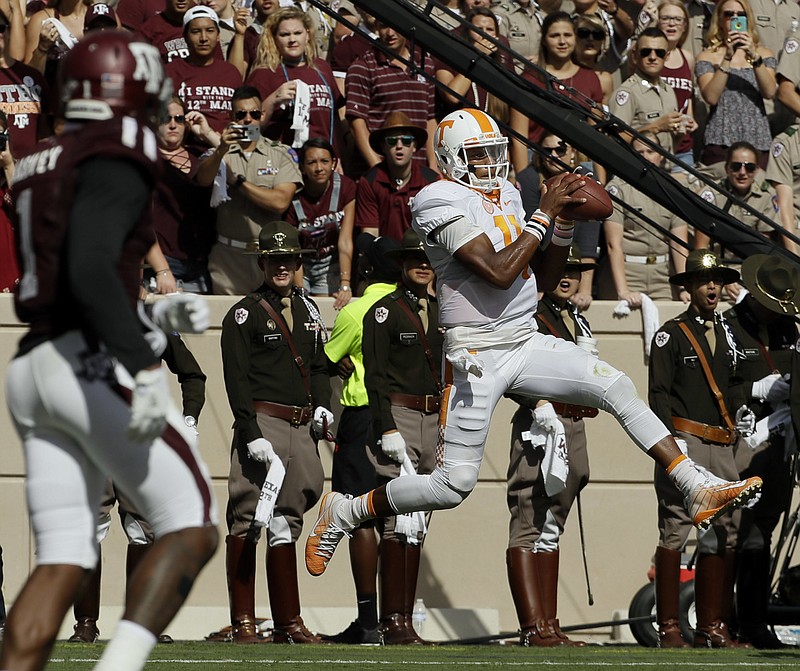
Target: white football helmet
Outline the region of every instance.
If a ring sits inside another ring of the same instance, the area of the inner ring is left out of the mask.
[[[479,109],[466,108],[447,115],[438,125],[434,137],[434,148],[439,168],[446,176],[471,188],[483,191],[492,191],[501,187],[508,174],[509,166],[507,151],[508,140],[501,133],[494,119]]]

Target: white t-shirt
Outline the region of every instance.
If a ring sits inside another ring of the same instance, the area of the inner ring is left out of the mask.
[[[527,268],[508,289],[497,288],[465,267],[453,256],[459,247],[483,233],[488,236],[496,251],[503,249],[520,236],[525,223],[523,206],[519,192],[513,185],[505,181],[496,200],[484,193],[449,180],[441,180],[425,186],[411,201],[412,226],[423,241],[426,252],[437,275],[440,324],[450,328],[458,326],[501,328],[531,325],[538,303],[536,278]],[[457,227],[464,233],[457,235],[445,235],[440,229],[449,223],[461,219]]]

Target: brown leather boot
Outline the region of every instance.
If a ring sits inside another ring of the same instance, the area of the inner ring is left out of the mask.
[[[528,549],[517,547],[507,548],[507,567],[509,583],[520,626],[520,645],[525,646],[548,647],[561,646],[565,644],[547,624],[543,602],[536,555]]]
[[[230,606],[231,628],[231,635],[233,643],[246,644],[262,643],[267,640],[258,632],[255,615],[255,581],[256,545],[241,537],[229,535],[226,539],[226,569]]]
[[[543,601],[544,617],[547,623],[547,627],[555,636],[563,641],[563,645],[574,647],[584,647],[588,644],[583,641],[570,639],[561,629],[557,614],[557,599],[560,551],[542,552],[535,553],[535,560],[538,566],[540,578],[540,584]]]
[[[101,551],[98,546],[98,559],[96,568],[89,577],[83,591],[73,606],[73,610],[76,621],[73,634],[67,641],[73,643],[95,643],[99,637],[99,630],[96,623],[99,618],[100,596],[102,565]]]
[[[267,581],[274,626],[272,639],[273,643],[288,644],[319,644],[325,642],[319,637],[306,628],[300,615],[300,604],[296,560],[296,548],[294,542],[267,548]]]
[[[407,556],[407,545],[399,540],[383,538],[380,544],[380,624],[381,640],[384,645],[409,645],[420,644],[421,640],[414,631],[412,626],[406,624]]]
[[[655,553],[655,578],[656,606],[658,630],[658,648],[687,648],[692,646],[682,638],[679,616],[680,612],[679,598],[680,590],[680,571],[681,555],[680,551],[658,546]]]
[[[731,635],[727,624],[723,619],[725,607],[725,587],[726,583],[725,564],[725,557],[721,554],[700,554],[697,561],[695,576],[695,600],[697,619],[697,625],[694,638],[694,647],[720,648],[735,647],[751,647],[748,645],[740,646]]]

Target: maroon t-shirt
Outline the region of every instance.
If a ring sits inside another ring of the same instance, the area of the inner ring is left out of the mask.
[[[342,77],[349,66],[371,48],[372,39],[360,32],[355,31],[340,41],[333,49],[330,55],[330,62],[333,72],[340,73]]]
[[[215,210],[210,206],[211,188],[198,186],[194,180],[200,161],[196,151],[190,148],[189,153],[190,170],[186,174],[162,158],[163,175],[157,184],[153,197],[152,219],[159,245],[165,256],[188,261],[206,261],[215,237]]]
[[[410,181],[398,190],[386,171],[385,161],[372,168],[359,179],[357,193],[355,226],[361,228],[377,228],[381,236],[386,236],[401,241],[404,233],[411,225],[410,201],[423,187],[439,179],[439,175],[434,171],[413,161]]]
[[[665,66],[660,75],[661,79],[673,88],[677,101],[679,110],[686,111],[694,93],[694,86],[692,72],[682,50],[679,49],[682,61],[681,65],[677,68],[670,69]],[[684,153],[692,150],[694,142],[692,133],[687,133],[679,141],[675,151],[676,154]]]
[[[132,30],[139,30],[142,25],[149,19],[165,9],[165,4],[164,0],[120,0],[116,6],[116,12],[123,26]]]
[[[0,188],[0,292],[7,293],[14,291],[19,278],[19,268],[17,258],[17,253],[14,240],[15,236],[14,230],[10,215],[13,210],[13,203],[8,186],[4,184]]]
[[[286,221],[299,229],[301,248],[316,250],[315,259],[322,259],[332,255],[337,247],[338,237],[344,215],[344,207],[355,199],[357,187],[355,182],[347,176],[334,174],[325,191],[315,201],[304,189],[296,196],[284,216]],[[334,191],[334,181],[337,177],[339,181],[338,196],[336,203],[331,202]]]
[[[285,82],[291,80],[301,80],[310,86],[309,138],[321,137],[331,142],[337,150],[337,155],[341,155],[339,143],[335,135],[336,108],[343,106],[345,102],[334,79],[330,65],[324,60],[317,58],[314,62],[314,67],[279,67],[274,71],[267,68],[260,68],[251,72],[246,83],[258,89],[263,99],[269,96]],[[266,136],[289,146],[293,144],[295,131],[291,129],[294,107],[287,106],[284,110],[277,106],[263,131]]]
[[[183,33],[182,22],[175,24],[165,17],[163,13],[159,13],[145,21],[139,28],[139,32],[144,40],[156,47],[161,55],[164,63],[168,63],[175,59],[188,57],[189,51]]]
[[[224,61],[215,58],[209,66],[195,66],[183,59],[176,59],[165,66],[166,73],[172,80],[175,92],[186,104],[189,111],[199,111],[205,115],[212,129],[220,133],[230,121],[231,98],[235,89],[243,84],[242,78],[236,67]]]
[[[47,122],[46,115],[49,110],[50,94],[44,78],[39,71],[17,60],[10,68],[0,68],[0,110],[6,113],[12,151],[15,157],[25,153],[37,143]]]

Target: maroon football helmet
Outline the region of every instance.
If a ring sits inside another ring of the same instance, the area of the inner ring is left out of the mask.
[[[126,115],[137,117],[143,121],[151,121],[158,118],[172,92],[171,82],[165,75],[158,50],[152,45],[136,40],[131,33],[121,30],[89,32],[60,62],[58,82],[62,116],[70,120],[103,120]]]

